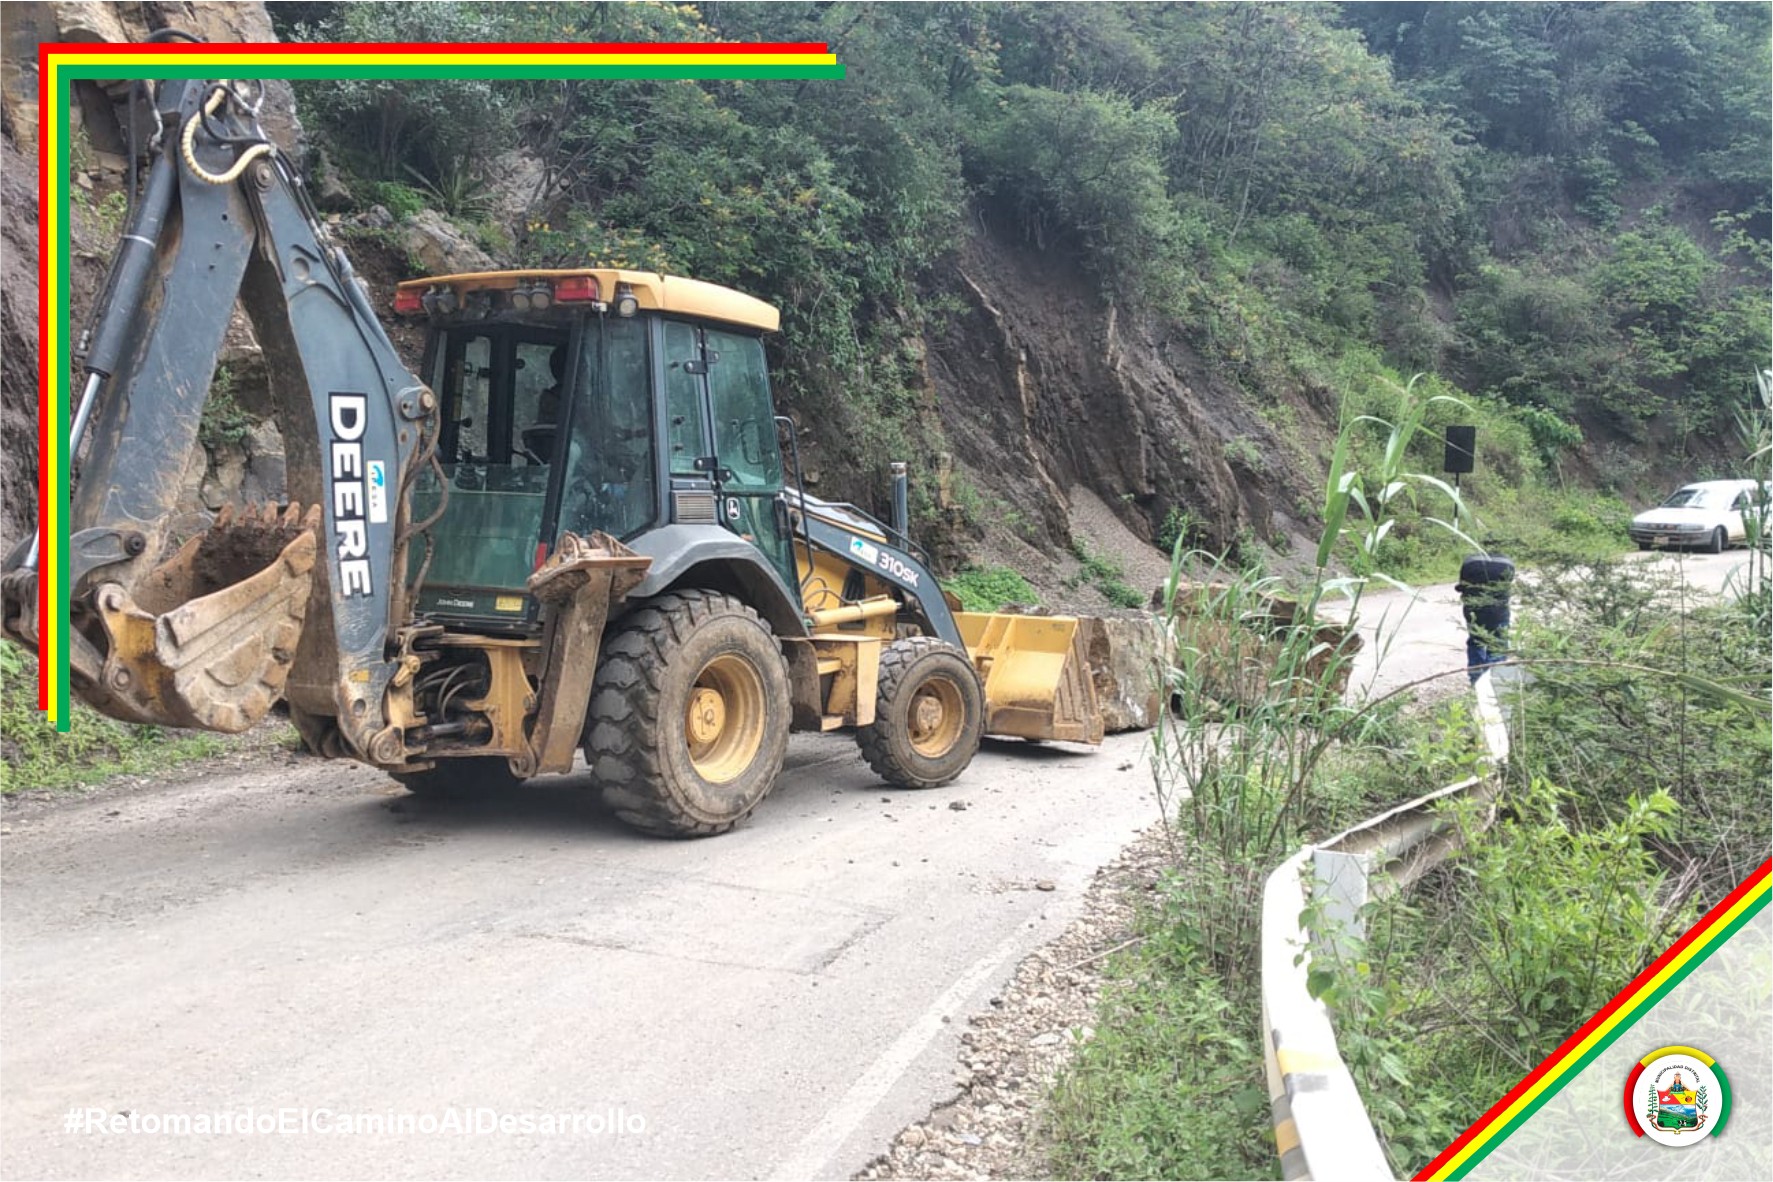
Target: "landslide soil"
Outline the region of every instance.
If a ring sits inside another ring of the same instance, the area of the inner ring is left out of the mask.
[[[1223,373],[1206,365],[1176,329],[1119,308],[1064,250],[1038,250],[992,227],[988,217],[970,233],[952,260],[945,280],[959,310],[930,335],[928,368],[960,477],[972,483],[987,543],[1011,534],[1051,556],[1072,549],[1073,487],[1092,492],[1136,539],[1150,543],[1173,508],[1190,516],[1198,542],[1215,547],[1258,541],[1286,546],[1313,525],[1297,519],[1296,505],[1312,503],[1317,457],[1301,457],[1299,440],[1282,438],[1269,419],[1291,418],[1307,425],[1298,438],[1328,437],[1334,411],[1307,391],[1271,391],[1261,404]],[[965,501],[968,489],[948,490]]]

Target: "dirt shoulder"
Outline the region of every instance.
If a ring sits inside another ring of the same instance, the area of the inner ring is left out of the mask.
[[[1026,956],[988,1008],[971,1016],[962,1037],[954,1094],[934,1105],[926,1117],[900,1131],[881,1154],[853,1177],[860,1179],[1044,1178],[1050,1174],[1044,1106],[1056,1078],[1091,1037],[1111,958],[1129,946],[1138,905],[1153,889],[1169,859],[1167,828],[1159,823],[1138,835],[1115,859],[1098,870],[1086,894],[1081,913],[1056,939]]]

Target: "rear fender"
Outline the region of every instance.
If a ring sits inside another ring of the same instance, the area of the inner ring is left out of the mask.
[[[791,591],[754,545],[717,526],[674,524],[650,532],[628,543],[634,554],[652,559],[646,578],[628,594],[629,604],[677,587],[694,587],[724,592],[748,604],[765,619],[779,638],[805,637],[809,632],[798,595]]]

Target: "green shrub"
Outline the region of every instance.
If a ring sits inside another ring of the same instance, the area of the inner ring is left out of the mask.
[[[1676,803],[1660,790],[1628,798],[1607,818],[1579,813],[1576,795],[1529,772],[1512,776],[1501,819],[1486,830],[1482,806],[1469,802],[1457,811],[1464,834],[1463,853],[1410,892],[1368,909],[1366,940],[1348,940],[1340,965],[1327,955],[1314,962],[1313,981],[1335,1013],[1338,1042],[1399,1176],[1412,1176],[1655,957],[1698,915],[1690,899],[1669,888],[1670,878],[1652,851],[1675,832]]]
[[[1189,511],[1179,506],[1172,506],[1166,513],[1155,539],[1157,546],[1167,554],[1172,554],[1181,546],[1193,545],[1197,541],[1201,526]]]
[[[975,612],[997,611],[1007,604],[1036,605],[1039,601],[1037,593],[1021,574],[1007,567],[994,566],[960,571],[943,582],[943,588],[960,598],[964,610]]]
[[[0,772],[0,795],[24,790],[64,788],[93,782],[120,774],[137,774],[164,769],[221,751],[221,742],[214,736],[123,723],[104,717],[75,701],[67,733],[58,733],[44,714],[36,709],[36,660],[10,643],[0,643]]]
[[[1012,211],[1019,229],[1039,247],[1068,239],[1084,248],[1105,288],[1121,294],[1160,300],[1174,277],[1167,263],[1173,259],[1178,213],[1168,196],[1163,164],[1176,132],[1175,114],[1164,103],[1141,105],[1119,95],[1079,90],[1064,92],[1026,85],[1010,85],[995,91],[968,132],[969,165],[984,190]]]
[[[1266,464],[1258,444],[1252,439],[1246,436],[1239,436],[1225,441],[1223,448],[1224,457],[1228,463],[1240,464],[1250,471],[1259,474],[1266,471]]]
[[[1370,910],[1365,942],[1350,942],[1344,963],[1316,962],[1313,978],[1335,1013],[1338,1041],[1399,1174],[1412,1174],[1666,947],[1702,912],[1748,876],[1773,846],[1764,790],[1773,772],[1766,698],[1773,672],[1757,585],[1744,587],[1738,602],[1682,608],[1680,588],[1636,564],[1585,561],[1546,565],[1519,586],[1513,649],[1533,673],[1513,691],[1511,747],[1494,827],[1484,828],[1484,804],[1455,808],[1463,853],[1412,890]]]
[[[1564,451],[1580,446],[1584,437],[1579,426],[1542,407],[1527,405],[1515,408],[1514,414],[1526,427],[1543,461],[1548,465],[1554,464]]]
[[[238,446],[245,442],[256,422],[255,418],[238,404],[234,396],[234,373],[226,363],[216,366],[209,393],[201,414],[199,428],[199,443],[212,452],[222,448]]]
[[[1145,605],[1147,598],[1125,582],[1123,566],[1111,559],[1093,553],[1082,539],[1073,539],[1072,552],[1082,565],[1077,581],[1088,582],[1115,606],[1125,608],[1137,608]]]
[[[424,210],[428,203],[424,193],[411,185],[397,181],[377,181],[364,186],[366,195],[371,202],[386,207],[397,220],[407,220]]]
[[[479,163],[513,143],[518,114],[513,86],[485,79],[409,79],[369,78],[318,80],[302,84],[297,90],[302,116],[310,127],[323,130],[339,149],[340,158],[358,174],[391,182],[412,167],[433,178],[455,168]],[[319,23],[286,29],[286,38],[301,41],[388,41],[434,43],[462,43],[526,39],[510,35],[521,13],[500,11],[507,6],[439,0],[432,3],[368,3],[329,6]]]

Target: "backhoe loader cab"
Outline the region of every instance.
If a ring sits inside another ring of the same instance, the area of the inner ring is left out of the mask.
[[[597,531],[626,543],[674,523],[718,528],[758,548],[754,583],[778,582],[777,614],[790,611],[798,579],[781,497],[785,482],[760,335],[779,323],[769,305],[714,285],[648,273],[604,270],[447,276],[405,284],[397,291],[396,308],[431,321],[422,373],[438,397],[441,419],[437,466],[414,485],[413,514],[417,520],[441,514],[409,557],[409,574],[424,576],[415,607],[430,618],[465,627],[520,631],[536,628],[539,614],[525,583],[565,531],[587,538]]]

